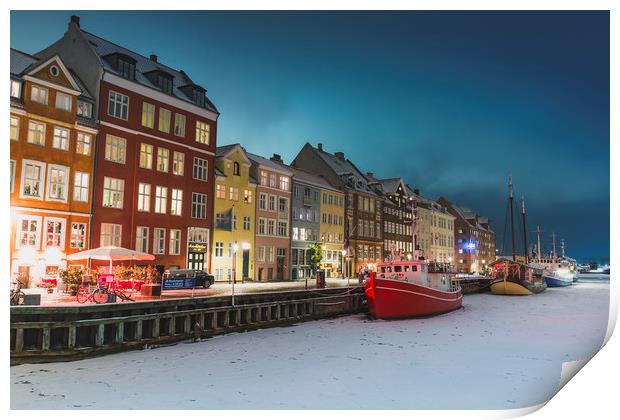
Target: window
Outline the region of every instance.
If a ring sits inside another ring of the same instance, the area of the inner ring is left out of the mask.
[[[113,91],[109,91],[108,111],[108,115],[125,120],[129,119],[128,118],[128,109],[129,97]]]
[[[16,161],[14,160],[10,160],[10,192],[13,193],[14,191],[15,172],[16,168]]]
[[[203,122],[197,121],[196,122],[196,142],[208,145],[210,142],[209,136],[210,134],[210,128],[209,124]]]
[[[48,167],[48,179],[47,200],[59,200],[66,201],[67,197],[67,192],[69,168],[64,166],[50,164]]]
[[[78,100],[77,103],[77,115],[82,116],[87,118],[91,118],[92,116],[92,104],[90,103]]]
[[[259,217],[258,233],[262,235],[264,235],[266,232],[266,219],[260,218]]]
[[[215,245],[215,256],[217,257],[221,257],[223,256],[223,252],[224,246],[223,242],[216,242]]]
[[[263,193],[259,193],[259,209],[264,210],[266,210],[267,206],[266,207],[267,195]]]
[[[121,246],[121,239],[122,225],[119,224],[101,223],[100,246]]]
[[[268,257],[268,261],[269,263],[273,263],[274,261],[274,247],[270,247],[268,248],[269,252]],[[272,275],[271,273],[269,276],[269,279],[271,279]]]
[[[283,197],[279,197],[279,211],[288,213],[288,199],[287,199]],[[310,214],[310,213],[311,212],[307,213]]]
[[[252,203],[252,191],[250,190],[244,190],[244,202],[247,203]]]
[[[72,104],[72,100],[71,96],[68,95],[57,91],[56,96],[56,108],[59,109],[70,112],[71,110]]]
[[[193,192],[192,195],[192,205],[191,218],[204,219],[206,218],[206,213],[207,195],[205,194],[197,193]]]
[[[11,80],[10,87],[10,96],[16,98],[20,98],[21,96],[21,82],[20,82],[16,80]]]
[[[116,66],[116,68],[121,75],[122,76],[130,80],[135,80],[135,61],[129,61],[133,59],[126,57],[128,58],[118,56]]]
[[[139,167],[147,169],[152,169],[153,150],[153,146],[145,143],[141,143],[140,148]]]
[[[269,211],[275,212],[275,196],[271,195],[269,197]]]
[[[280,176],[280,189],[286,191],[288,191],[289,187],[289,177],[285,176]]]
[[[208,161],[194,156],[193,165],[193,178],[198,180],[207,181],[207,175]]]
[[[261,246],[262,247],[258,247],[258,261],[260,262],[264,262],[265,260],[265,247]]]
[[[54,127],[53,136],[53,148],[64,150],[68,150],[69,146],[69,130],[62,128]]]
[[[181,177],[184,173],[184,153],[176,151],[174,151],[173,154],[173,160],[172,173],[175,175],[181,175]]]
[[[181,114],[175,113],[175,118],[174,133],[176,136],[183,137],[185,136],[185,129],[186,119],[185,115]]]
[[[56,247],[64,250],[65,225],[66,221],[67,220],[58,218],[45,218],[45,247],[47,248]]]
[[[164,148],[158,147],[157,152],[157,170],[161,172],[168,172],[169,162],[169,150]]]
[[[216,198],[223,199],[225,199],[226,195],[225,186],[221,184],[217,184],[216,187]]]
[[[244,216],[243,219],[243,229],[249,231],[251,228],[251,224],[250,217],[248,216]]]
[[[31,93],[30,97],[31,101],[37,102],[42,104],[47,105],[48,101],[48,90],[45,88],[34,85],[32,85],[31,88]]]
[[[10,139],[18,141],[19,139],[19,125],[20,121],[19,117],[15,116],[11,116],[10,119]]]
[[[264,186],[267,186],[268,184],[268,176],[267,172],[263,171],[261,171],[260,176],[260,184]]]
[[[137,210],[141,211],[150,212],[150,205],[151,185],[144,183],[139,183],[138,188],[138,197]]]
[[[92,144],[92,136],[89,134],[78,132],[77,135],[76,149],[76,153],[88,156],[90,156],[91,152]]]
[[[180,189],[172,189],[171,194],[171,209],[170,214],[172,215],[181,216],[182,208],[182,199],[183,191]]]
[[[278,224],[278,235],[281,236],[288,236],[288,223],[284,221],[279,221]]]
[[[275,234],[275,220],[273,219],[268,219],[267,226],[267,234],[270,235],[274,236]]]
[[[71,223],[70,242],[70,248],[81,249],[85,248],[86,240],[86,223]]]
[[[240,175],[240,166],[238,162],[234,162],[233,165],[233,175],[238,176]]]
[[[269,185],[271,188],[275,188],[276,186],[276,174],[274,173],[270,173],[269,176]]]
[[[33,121],[29,121],[27,140],[27,142],[32,144],[44,146],[45,144],[45,124],[43,123]]]
[[[42,186],[45,168],[45,164],[40,162],[30,161],[24,160],[22,164],[22,196],[25,197],[38,198],[43,199],[43,190]]]
[[[166,233],[165,229],[161,228],[154,228],[153,250],[153,254],[160,254],[160,255],[165,253],[165,235]]]
[[[155,213],[159,213],[164,214],[166,213],[167,201],[167,187],[156,186],[155,197],[155,210],[154,208]]]
[[[238,201],[238,188],[236,187],[230,187],[229,190],[229,199],[233,201]]]
[[[155,105],[145,102],[143,102],[142,117],[142,122],[141,120],[142,126],[144,126],[150,128],[154,128],[154,123]]]
[[[41,217],[33,216],[24,216],[19,220],[16,236],[18,241],[19,247],[34,247],[38,248],[40,242],[41,228]]]
[[[158,130],[167,133],[171,132],[170,131],[170,127],[171,111],[163,108],[160,108],[159,113],[159,117]]]
[[[125,163],[126,147],[126,139],[108,134],[106,135],[105,154],[105,160],[123,164]]]
[[[135,247],[136,251],[148,253],[148,249],[149,227],[139,226],[136,229],[136,242]]]
[[[180,253],[181,237],[181,230],[175,229],[170,229],[169,250],[169,254],[172,255],[179,255]]]
[[[81,202],[88,202],[89,178],[89,173],[81,172],[76,171],[74,175],[73,201]]]
[[[122,209],[123,207],[124,184],[124,180],[108,177],[104,177],[103,203],[102,204],[104,207]]]

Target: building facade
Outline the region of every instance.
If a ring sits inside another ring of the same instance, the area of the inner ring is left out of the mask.
[[[345,269],[347,276],[351,276],[363,269],[373,270],[377,264],[383,261],[382,208],[382,198],[369,183],[369,181],[357,167],[340,152],[332,154],[325,151],[320,143],[316,148],[306,143],[290,165],[292,166],[311,171],[323,177],[332,185],[342,191],[345,197],[345,213],[344,228],[346,260]]]
[[[155,255],[154,263],[161,271],[165,268],[188,268],[210,270],[213,218],[214,164],[218,111],[206,96],[206,90],[192,81],[183,71],[178,71],[160,63],[154,54],[148,58],[80,29],[79,18],[73,16],[64,37],[39,54],[57,54],[72,66],[95,98],[100,125],[96,150],[96,172],[93,203],[92,247],[111,245],[135,249]]]
[[[254,278],[255,240],[256,180],[250,175],[251,163],[244,148],[237,144],[217,147],[215,166],[215,202],[214,206],[215,218],[212,259],[212,270],[216,281],[229,281],[234,277],[236,281]]]
[[[320,224],[320,240],[323,250],[321,268],[325,270],[327,277],[338,277],[346,275],[343,270],[346,257],[346,252],[344,248],[345,201],[343,193],[332,186],[320,188],[321,200],[320,211],[321,215]]]
[[[491,221],[486,217],[481,217],[476,213],[468,208],[454,204],[441,196],[437,201],[441,205],[446,207],[447,211],[455,217],[454,225],[455,233],[455,264],[458,272],[463,273],[482,273],[488,270],[489,264],[495,260],[495,251],[496,247],[495,238],[495,234],[491,229]]]
[[[41,280],[55,278],[59,269],[66,267],[66,255],[88,248],[90,239],[93,169],[93,157],[97,134],[93,111],[94,105],[93,98],[80,80],[57,55],[46,58],[40,58],[10,49],[11,82],[10,99],[10,253],[12,278],[19,277],[26,287],[33,287],[41,284]]]
[[[434,201],[430,201],[430,243],[428,257],[430,260],[443,263],[454,263],[455,253],[454,224],[455,217],[449,213],[445,207],[439,204]]]
[[[251,165],[251,176],[257,180],[256,194],[257,198],[256,202],[255,251],[256,257],[254,279],[258,281],[289,280],[290,252],[291,239],[290,234],[291,210],[292,173],[277,154],[271,160],[248,152]]]

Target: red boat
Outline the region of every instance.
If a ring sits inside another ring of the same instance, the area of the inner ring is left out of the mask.
[[[462,292],[458,283],[453,277],[448,264],[430,263],[423,260],[413,260],[411,261],[395,261],[377,265],[377,273],[371,273],[365,284],[365,292],[371,314],[376,318],[389,319],[432,315],[451,311],[462,307]]]

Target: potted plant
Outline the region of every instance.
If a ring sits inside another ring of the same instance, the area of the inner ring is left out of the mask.
[[[149,266],[144,267],[144,279],[145,283],[141,287],[141,294],[145,296],[160,296],[162,288],[161,281],[161,277],[157,269],[153,266],[149,265]]]
[[[72,296],[76,296],[78,288],[82,280],[83,271],[78,267],[68,267],[67,269],[59,270],[58,274],[63,283],[66,285]]]
[[[47,292],[49,294],[53,293],[54,285],[52,283],[48,283],[46,286]]]

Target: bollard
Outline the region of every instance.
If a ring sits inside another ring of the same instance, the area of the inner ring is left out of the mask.
[[[202,329],[199,322],[197,322],[194,324],[193,331],[193,342],[200,341],[202,334]]]

